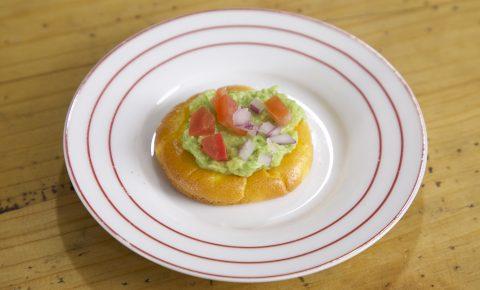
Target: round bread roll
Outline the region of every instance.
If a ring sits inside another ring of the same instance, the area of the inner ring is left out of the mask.
[[[164,119],[157,130],[155,145],[155,155],[166,176],[177,190],[189,197],[205,203],[216,205],[228,205],[261,201],[285,195],[297,187],[301,182],[310,169],[313,152],[310,133],[307,123],[303,120],[299,123],[296,129],[298,133],[298,142],[293,151],[285,155],[280,165],[267,170],[263,169],[257,171],[248,177],[244,177],[233,175],[228,175],[205,169],[200,168],[191,154],[182,148],[181,137],[186,124],[189,120],[189,104],[194,97],[176,106]],[[227,86],[228,91],[251,90],[251,88],[244,86]]]

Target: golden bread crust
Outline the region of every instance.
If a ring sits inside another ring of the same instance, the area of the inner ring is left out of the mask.
[[[195,96],[176,106],[164,119],[157,130],[155,145],[155,155],[166,176],[175,188],[187,196],[208,204],[225,205],[262,201],[284,195],[298,186],[310,169],[313,152],[308,124],[304,120],[297,126],[298,138],[298,143],[294,150],[285,156],[279,166],[268,170],[260,170],[248,177],[244,177],[233,175],[227,175],[201,168],[197,164],[194,157],[187,151],[182,148],[181,137],[189,116],[188,107],[189,103]],[[249,87],[241,86],[228,86],[228,90],[249,90]]]

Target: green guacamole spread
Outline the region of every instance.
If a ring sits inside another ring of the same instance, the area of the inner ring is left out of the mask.
[[[239,136],[232,133],[222,126],[216,123],[216,131],[221,133],[225,144],[227,148],[228,161],[218,161],[214,160],[204,153],[201,149],[200,141],[202,137],[189,136],[189,125],[188,121],[182,137],[182,144],[183,148],[191,153],[195,158],[197,163],[201,168],[208,169],[225,174],[230,174],[247,177],[251,175],[258,170],[263,168],[267,169],[278,166],[281,162],[284,156],[289,153],[295,148],[296,144],[282,145],[267,141],[266,137],[259,133],[255,136]],[[264,101],[275,95],[279,97],[288,109],[291,115],[291,121],[287,125],[282,127],[281,134],[288,134],[298,142],[298,136],[295,128],[304,117],[304,110],[292,100],[282,94],[277,92],[277,87],[266,88],[268,89],[245,91],[233,91],[229,92],[230,97],[235,100],[239,107],[248,107],[254,97]],[[211,101],[215,96],[215,90],[208,90],[196,97],[190,104],[189,111],[194,112],[202,106],[207,107],[211,112],[215,114],[215,110]],[[250,138],[256,145],[254,151],[246,161],[238,157],[238,152],[241,147]],[[267,121],[275,124],[265,109],[259,114],[252,113],[252,123],[259,125]],[[258,158],[261,153],[269,154],[272,158],[270,165],[266,166],[258,162]]]

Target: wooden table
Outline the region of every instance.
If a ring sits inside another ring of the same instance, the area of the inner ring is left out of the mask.
[[[444,289],[480,289],[480,1],[308,1],[151,1],[147,0],[133,1],[68,1],[50,0],[40,1],[2,0],[0,7],[0,289],[49,289],[78,287],[103,289],[114,288],[124,289],[151,288],[165,289],[188,288],[223,289],[343,289],[347,288]],[[66,110],[79,83],[96,62],[119,42],[145,27],[172,17],[200,10],[227,7],[258,7],[280,9],[300,13],[322,19],[353,33],[373,46],[395,65],[410,84],[420,103],[427,123],[430,146],[428,169],[419,194],[401,222],[377,244],[347,262],[317,274],[281,282],[258,284],[237,284],[205,280],[184,275],[156,265],[129,251],[104,231],[87,212],[72,189],[64,164],[61,139]]]

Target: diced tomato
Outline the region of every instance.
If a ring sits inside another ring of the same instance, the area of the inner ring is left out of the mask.
[[[201,148],[203,152],[213,159],[219,161],[227,161],[228,159],[226,148],[221,133],[216,133],[216,134],[208,136],[202,139],[201,144]]]
[[[287,125],[290,121],[291,119],[291,115],[288,109],[281,100],[278,96],[273,96],[265,102],[265,106],[269,114],[275,122],[279,125],[283,126]]]
[[[238,107],[236,103],[228,94],[226,88],[221,88],[216,91],[216,97],[212,101],[216,111],[217,115],[217,119],[219,123],[223,124],[227,124],[231,118]]]
[[[201,106],[198,110],[191,114],[189,130],[189,136],[202,136],[211,135],[215,133],[215,117],[205,106]]]
[[[217,116],[217,121],[232,132],[238,135],[246,135],[247,132],[238,128],[234,126],[233,121],[233,115],[238,107],[235,101],[229,96],[226,88],[221,88],[216,91],[216,95],[213,99],[212,102],[214,106]]]

